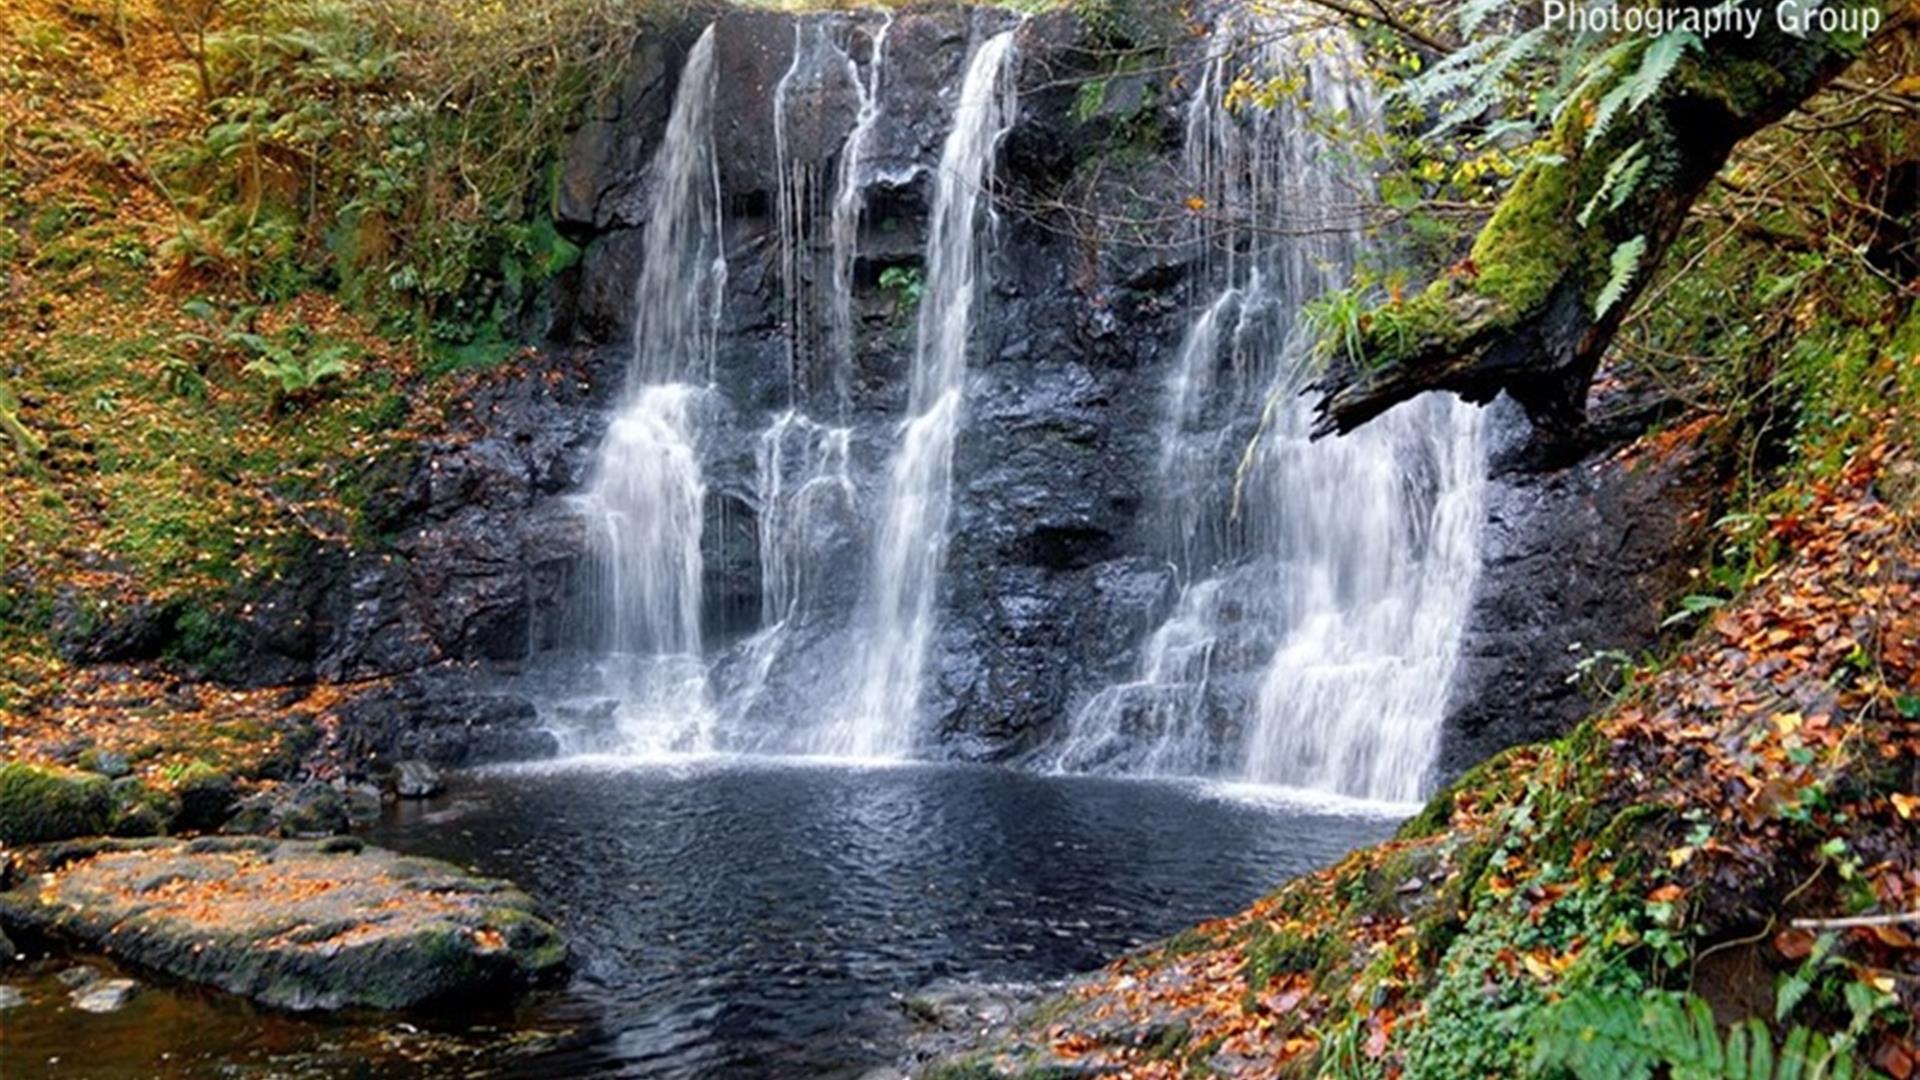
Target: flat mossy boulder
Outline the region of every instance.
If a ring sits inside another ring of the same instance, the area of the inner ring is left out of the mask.
[[[0,844],[29,844],[49,842],[105,832],[114,814],[114,801],[109,780],[96,774],[18,762],[0,763]]]
[[[505,881],[476,877],[446,863],[394,854],[345,838],[315,842],[205,836],[197,840],[105,840],[45,847],[26,853],[23,878],[0,897],[0,928],[20,939],[43,940],[110,953],[123,962],[286,1009],[409,1008],[491,997],[532,985],[565,969],[567,946],[530,898]]]

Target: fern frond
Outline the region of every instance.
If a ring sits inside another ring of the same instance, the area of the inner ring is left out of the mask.
[[[1433,130],[1429,137],[1437,136],[1479,116],[1497,101],[1508,71],[1540,47],[1547,40],[1545,27],[1538,27],[1507,40],[1490,58],[1472,72],[1472,82],[1476,88],[1473,94],[1461,102],[1449,107],[1446,119]]]
[[[1640,156],[1644,146],[1644,140],[1640,140],[1615,157],[1604,172],[1599,186],[1577,217],[1577,223],[1582,229],[1587,228],[1595,211],[1605,199],[1609,211],[1616,209],[1631,195],[1645,169],[1646,159]]]
[[[1462,37],[1468,37],[1474,35],[1484,22],[1505,4],[1508,0],[1469,0],[1460,10],[1457,21]]]
[[[1586,145],[1590,147],[1603,136],[1617,115],[1630,115],[1649,101],[1659,90],[1687,50],[1700,47],[1700,39],[1692,31],[1676,30],[1661,35],[1647,44],[1634,71],[1614,87],[1601,99],[1586,138]]]
[[[1428,105],[1471,86],[1476,75],[1478,63],[1501,45],[1501,38],[1491,36],[1471,41],[1395,89],[1389,95],[1389,99],[1398,99],[1417,106]]]
[[[1771,1033],[1757,1018],[1734,1026],[1723,1037],[1705,1000],[1695,995],[1652,990],[1642,995],[1620,990],[1591,990],[1573,995],[1547,1010],[1536,1023],[1534,1069],[1540,1071],[1565,1068],[1580,1080],[1646,1080],[1658,1069],[1675,1080],[1851,1080],[1857,1070],[1852,1058],[1822,1035],[1801,1026],[1791,1029],[1777,1056]]]
[[[1638,235],[1616,246],[1610,257],[1610,276],[1596,297],[1595,304],[1595,319],[1603,318],[1621,299],[1637,273],[1646,245],[1645,235]]]

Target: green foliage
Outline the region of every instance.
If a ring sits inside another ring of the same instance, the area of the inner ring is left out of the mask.
[[[910,312],[916,309],[924,295],[926,284],[922,270],[916,266],[891,266],[884,269],[879,276],[878,283],[881,288],[894,294],[896,312]]]
[[[1633,194],[1646,170],[1648,158],[1643,153],[1645,139],[1636,142],[1612,160],[1603,174],[1600,184],[1578,215],[1577,222],[1581,228],[1588,228],[1604,199],[1607,212],[1615,211]]]
[[[1313,971],[1336,944],[1324,935],[1309,937],[1284,931],[1263,931],[1248,942],[1246,949],[1245,978],[1249,993],[1256,995],[1281,974]]]
[[[1576,994],[1543,1011],[1536,1022],[1534,1068],[1564,1067],[1581,1080],[1645,1080],[1657,1074],[1683,1080],[1840,1080],[1871,1073],[1856,1066],[1849,1052],[1850,1040],[1844,1036],[1834,1039],[1800,1025],[1790,1028],[1778,1048],[1768,1027],[1757,1017],[1732,1026],[1723,1035],[1705,1001],[1697,996],[1658,990],[1635,994],[1617,990],[1593,990]]]
[[[1626,290],[1636,277],[1646,246],[1645,235],[1638,235],[1617,245],[1609,257],[1609,275],[1594,299],[1595,318],[1604,318],[1625,294]]]
[[[1158,0],[1069,0],[1068,6],[1086,28],[1095,46],[1106,50],[1122,50],[1148,47],[1171,40],[1178,32],[1177,6]]]
[[[552,219],[554,169],[565,133],[587,102],[617,86],[635,36],[665,15],[664,3],[619,4],[609,0],[529,0],[526,4],[447,7],[424,0],[260,0],[209,36],[207,121],[199,137],[160,156],[155,170],[177,197],[181,219],[161,254],[179,266],[271,302],[315,286],[332,288],[390,328],[453,349],[507,336],[547,281],[577,261],[579,250],[558,231]],[[309,364],[287,384],[303,382],[313,373]],[[274,360],[272,379],[293,370]]]
[[[290,398],[311,392],[327,380],[344,376],[350,369],[349,361],[355,351],[353,346],[345,344],[305,347],[284,339],[270,339],[248,334],[243,343],[257,355],[242,368],[245,372],[273,381],[281,397]]]
[[[1668,628],[1692,621],[1725,606],[1727,598],[1708,594],[1688,594],[1680,600],[1679,609],[1664,619],[1661,624],[1661,628]]]
[[[173,634],[166,651],[168,660],[198,671],[219,674],[230,673],[242,657],[244,643],[238,626],[232,618],[217,610],[199,603],[186,602],[174,616]]]
[[[1676,30],[1663,34],[1647,43],[1636,67],[1600,98],[1593,118],[1588,126],[1585,143],[1590,150],[1603,138],[1615,118],[1628,116],[1642,107],[1658,92],[1685,53],[1702,47],[1699,39],[1692,31]]]

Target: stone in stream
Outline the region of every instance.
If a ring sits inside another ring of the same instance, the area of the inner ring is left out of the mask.
[[[471,999],[520,989],[564,970],[567,946],[529,898],[504,881],[475,877],[448,864],[334,840],[314,842],[209,836],[195,841],[107,840],[45,847],[29,853],[28,878],[0,897],[0,927],[78,948],[109,948],[120,962],[288,1009],[402,1008]]]
[[[97,980],[70,993],[71,1004],[77,1009],[91,1013],[108,1013],[117,1011],[128,1003],[138,991],[138,985],[134,980],[123,978]]]
[[[12,986],[0,986],[0,1013],[24,1005],[27,1000],[23,992]]]
[[[395,769],[394,780],[396,793],[402,798],[409,799],[427,798],[440,793],[444,788],[444,784],[438,772],[428,762],[412,759],[399,762]]]

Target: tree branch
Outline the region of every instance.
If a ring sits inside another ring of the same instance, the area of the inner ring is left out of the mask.
[[[1472,402],[1486,402],[1504,391],[1525,408],[1535,425],[1549,435],[1569,435],[1584,424],[1587,390],[1601,357],[1702,193],[1740,141],[1785,117],[1837,78],[1857,54],[1825,39],[1799,39],[1764,18],[1753,38],[1716,37],[1679,65],[1641,107],[1618,116],[1602,138],[1588,139],[1589,116],[1612,84],[1594,87],[1568,110],[1554,136],[1556,154],[1531,161],[1480,231],[1467,258],[1419,294],[1403,302],[1377,306],[1362,319],[1355,346],[1312,389],[1320,393],[1315,435],[1349,432],[1400,402],[1431,390],[1449,390]],[[1639,145],[1649,160],[1650,177],[1619,208],[1579,220],[1608,182],[1607,170],[1627,147]],[[1643,247],[1630,279],[1602,314],[1594,300],[1613,274],[1612,255],[1636,237]],[[1899,15],[1913,0],[1896,0]]]

